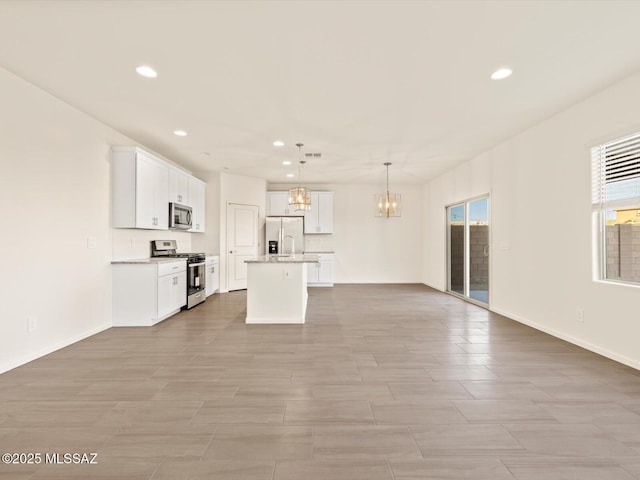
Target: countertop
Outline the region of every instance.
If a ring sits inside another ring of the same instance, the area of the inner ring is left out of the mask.
[[[150,264],[167,263],[181,261],[187,262],[185,258],[167,258],[155,257],[153,258],[135,259],[115,261],[112,261],[111,264]]]
[[[322,250],[319,250],[315,251],[305,251],[306,254],[335,254],[335,251]]]
[[[268,255],[260,256],[254,259],[250,260],[245,260],[245,263],[319,263],[318,255],[302,254],[296,254],[294,255]]]

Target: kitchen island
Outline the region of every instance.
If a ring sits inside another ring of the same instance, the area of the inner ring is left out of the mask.
[[[296,255],[271,255],[261,256],[252,260],[247,260],[247,307],[246,324],[305,324],[307,302],[307,263],[318,263],[318,255]]]

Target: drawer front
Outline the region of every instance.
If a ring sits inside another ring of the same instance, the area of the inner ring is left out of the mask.
[[[181,261],[172,262],[164,263],[158,263],[158,276],[161,276],[171,274],[175,274],[181,272],[186,272],[186,259]]]

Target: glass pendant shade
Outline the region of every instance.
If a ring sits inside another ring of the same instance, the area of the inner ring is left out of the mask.
[[[293,206],[296,211],[309,211],[311,207],[311,200],[310,191],[306,188],[301,186],[289,189],[289,205]]]
[[[391,163],[387,162],[385,164],[387,171],[387,191],[384,193],[374,195],[374,217],[401,217],[401,194],[393,194],[389,192],[388,170]]]
[[[289,189],[289,205],[293,207],[295,211],[309,211],[311,207],[311,199],[310,192],[307,188],[303,186],[303,181],[302,168],[306,162],[302,158],[302,154],[301,149],[303,144],[299,143],[295,145],[299,148],[300,162],[299,172],[300,186]]]
[[[379,217],[397,217],[401,216],[401,212],[400,208],[401,204],[401,194],[392,194],[387,192],[382,194],[376,194],[374,197],[374,216]]]

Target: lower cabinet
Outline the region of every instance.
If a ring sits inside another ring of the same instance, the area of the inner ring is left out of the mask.
[[[186,260],[168,262],[132,263],[116,263],[112,265],[113,313],[113,326],[151,326],[165,319],[178,312],[186,303]]]
[[[206,272],[205,281],[205,289],[207,297],[215,293],[215,291],[219,289],[219,256],[206,256],[205,274]]]
[[[335,255],[333,254],[316,254],[319,258],[319,263],[313,263],[307,264],[307,284],[311,287],[331,287],[334,285],[333,274],[333,270]]]

